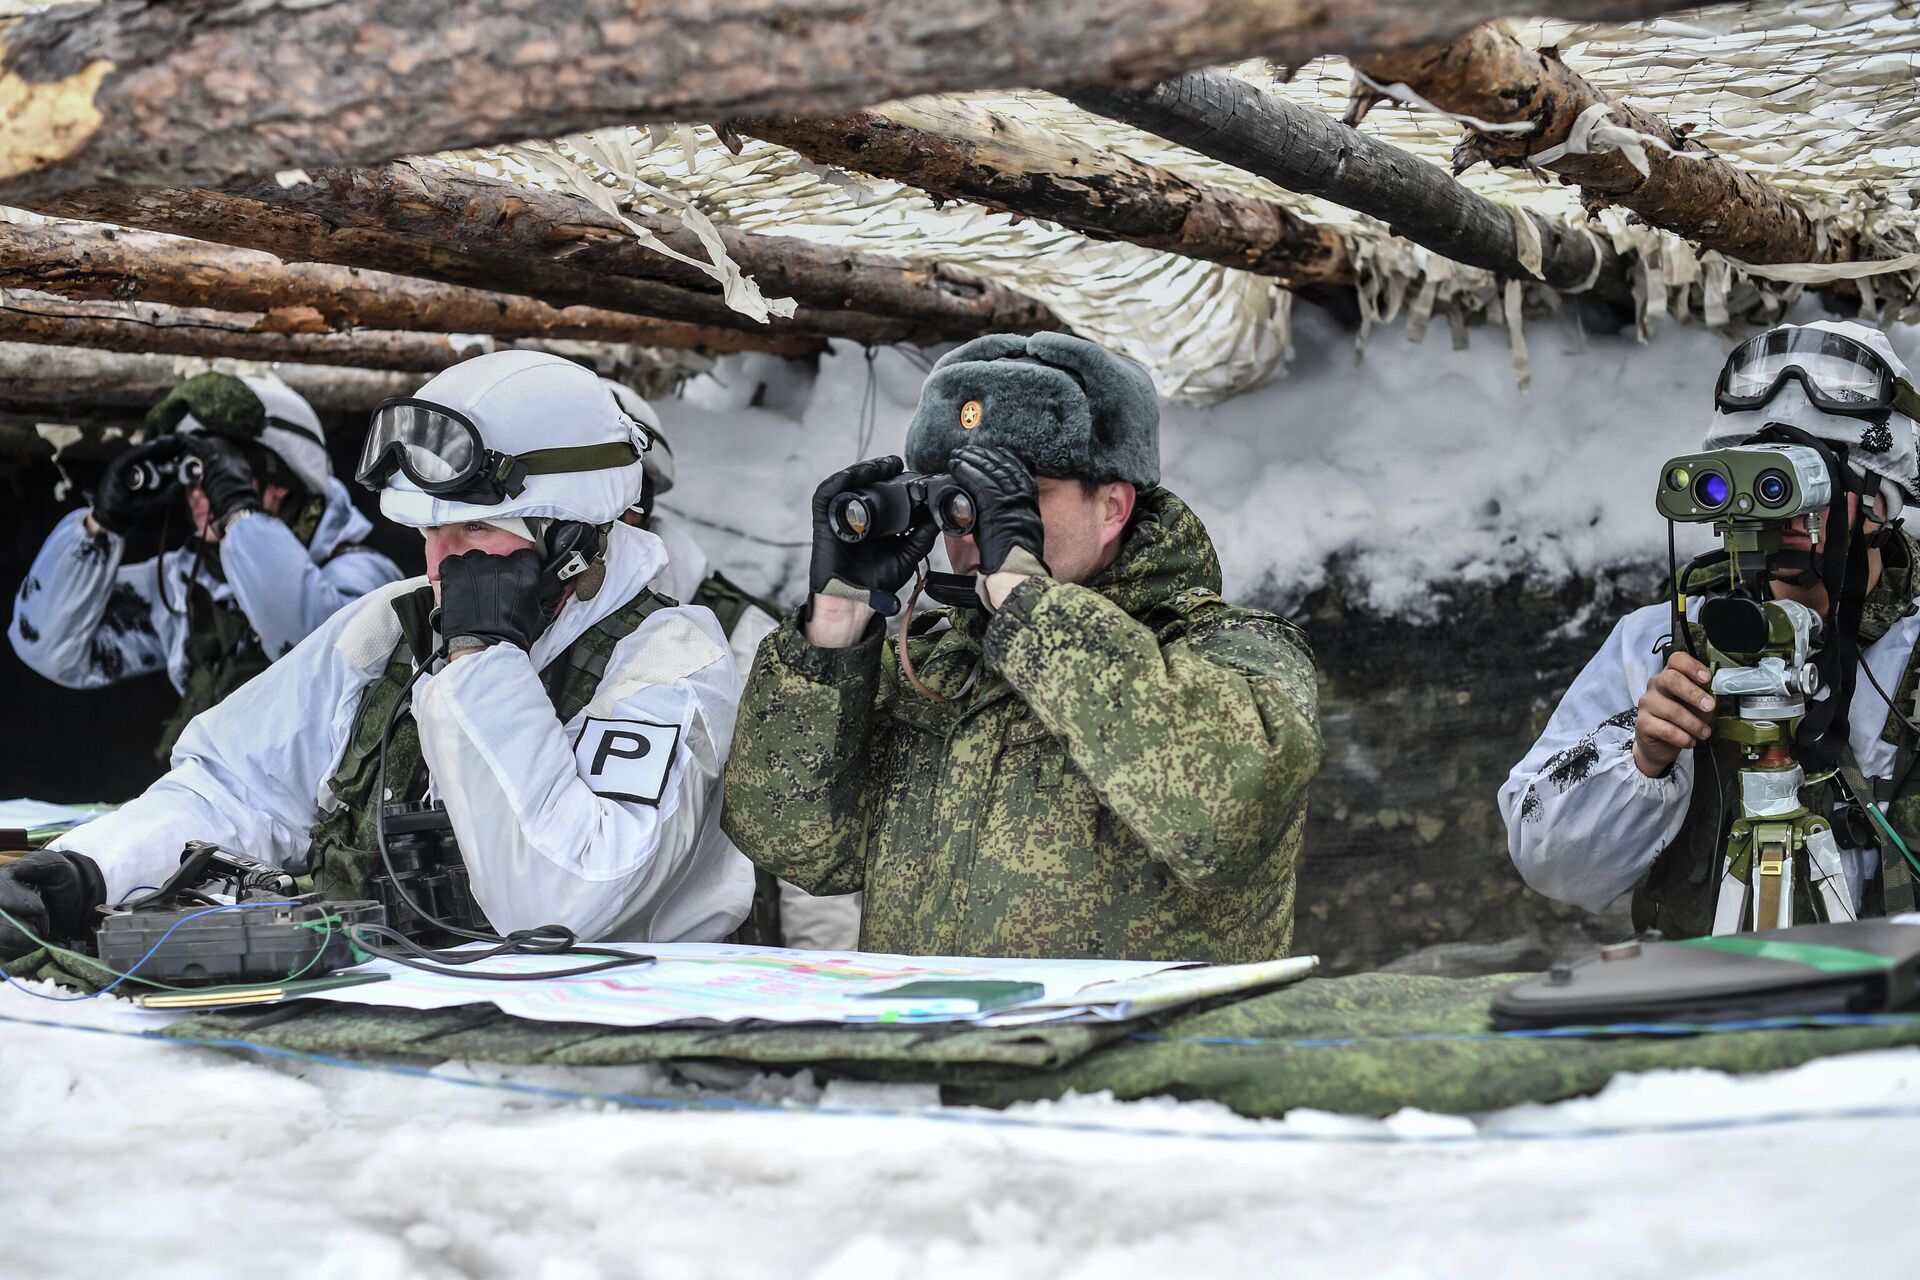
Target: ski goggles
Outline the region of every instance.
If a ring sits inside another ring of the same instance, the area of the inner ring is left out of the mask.
[[[376,408],[355,476],[364,487],[377,492],[400,473],[423,492],[437,497],[483,505],[496,504],[521,494],[530,476],[616,469],[634,464],[643,455],[629,440],[553,448],[512,455],[486,448],[477,425],[458,411],[424,400],[402,397],[382,401]]]
[[[1779,391],[1790,377],[1799,381],[1810,403],[1824,412],[1866,419],[1882,419],[1893,409],[1920,420],[1920,392],[1893,370],[1881,353],[1844,335],[1815,328],[1780,328],[1756,336],[1735,349],[1723,369],[1716,386],[1716,404],[1723,410],[1736,411],[1760,408]]]

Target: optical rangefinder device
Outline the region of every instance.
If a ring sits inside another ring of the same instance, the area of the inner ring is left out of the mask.
[[[1817,451],[1802,445],[1753,445],[1719,449],[1672,458],[1664,466],[1655,504],[1663,517],[1680,522],[1780,522],[1823,511],[1832,501],[1831,480]]]

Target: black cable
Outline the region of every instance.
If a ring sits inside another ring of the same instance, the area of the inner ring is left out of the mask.
[[[1677,559],[1676,522],[1669,518],[1667,522],[1669,570],[1669,584],[1668,599],[1671,613],[1674,636],[1690,656],[1699,661],[1699,657],[1693,646],[1691,634],[1680,601],[1682,590]]]
[[[415,954],[435,962],[431,966],[362,943],[364,949],[380,958],[449,977],[514,980],[581,976],[614,968],[653,963],[654,956],[605,948],[580,946],[574,931],[556,923],[501,934],[466,929],[438,917],[419,906],[396,873],[387,844],[385,817],[389,743],[401,711],[411,705],[411,692],[428,669],[425,663],[415,669],[389,710],[379,742],[374,793],[376,842],[387,877],[404,905],[418,917],[454,936],[497,945],[480,953],[461,953],[423,947],[386,926],[358,926],[394,939]],[[575,955],[618,957],[591,965],[527,975],[473,974],[457,972],[461,966],[503,955]]]

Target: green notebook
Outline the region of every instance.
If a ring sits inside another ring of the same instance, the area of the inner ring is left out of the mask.
[[[882,1019],[916,1016],[946,1016],[978,1014],[1021,1004],[1041,998],[1046,993],[1043,984],[1028,981],[983,980],[918,980],[858,997],[863,1003],[871,1004]]]

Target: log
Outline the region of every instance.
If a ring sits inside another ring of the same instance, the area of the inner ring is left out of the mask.
[[[811,160],[906,183],[946,199],[965,200],[995,210],[1046,219],[1097,239],[1123,241],[1275,277],[1294,287],[1351,284],[1354,275],[1344,239],[1337,230],[1314,224],[1276,202],[1193,181],[1119,154],[1095,151],[1064,135],[1001,115],[967,100],[922,98],[832,118],[754,117],[730,121],[733,129],[791,149]]]
[[[108,353],[77,348],[0,341],[0,412],[35,416],[48,421],[64,421],[63,415],[111,407],[143,412],[198,368],[169,355]],[[425,382],[425,375],[306,364],[279,364],[270,369],[321,412],[369,413],[382,399],[412,394]]]
[[[260,314],[254,331],[313,334],[357,328],[487,334],[500,339],[534,338],[582,340],[718,352],[760,351],[790,357],[809,357],[824,349],[821,340],[801,335],[684,324],[589,307],[556,308],[530,298],[327,264],[285,263],[270,254],[150,233],[91,226],[0,224],[0,286],[39,290],[77,299],[130,300]]]
[[[301,166],[373,163],[403,155],[546,137],[623,122],[712,120],[757,114],[842,111],[910,95],[999,87],[1153,82],[1195,67],[1265,54],[1296,65],[1315,55],[1446,39],[1474,22],[1515,11],[1516,0],[1337,0],[1311,5],[1289,0],[829,0],[412,0],[106,0],[98,5],[54,6],[0,24],[0,202],[99,182],[200,187]],[[1536,0],[1523,7],[1543,15],[1626,21],[1677,7],[1673,0]]]
[[[139,302],[83,301],[24,290],[0,290],[0,341],[89,348],[94,350],[337,365],[407,372],[437,372],[487,348],[465,344],[451,335],[372,330],[351,332],[293,333],[262,331],[255,327],[260,315]]]
[[[1448,258],[1510,278],[1539,279],[1559,291],[1591,289],[1617,306],[1631,306],[1631,286],[1619,255],[1607,242],[1527,211],[1519,214],[1532,225],[1539,252],[1538,275],[1522,258],[1519,232],[1510,210],[1467,189],[1443,170],[1413,154],[1373,138],[1314,109],[1287,100],[1222,71],[1202,69],[1140,91],[1106,88],[1075,91],[1070,99],[1081,108],[1127,123],[1259,176],[1285,189],[1320,197],[1386,222],[1395,233]]]
[[[790,296],[802,303],[794,319],[762,326],[731,310],[706,274],[646,247],[619,221],[583,198],[475,175],[430,162],[401,162],[372,169],[308,171],[311,181],[285,189],[271,179],[218,191],[97,187],[29,200],[28,207],[53,215],[139,227],[263,250],[286,260],[358,267],[538,298],[554,306],[585,305],[764,333],[799,332],[869,343],[911,342],[925,345],[998,332],[1026,332],[1064,327],[1043,305],[956,267],[818,246],[797,239],[723,229],[723,241],[732,259],[771,296]],[[697,240],[671,219],[648,223],[673,249],[701,256]]]
[[[1560,61],[1553,50],[1531,50],[1498,25],[1480,26],[1452,41],[1357,59],[1355,65],[1379,84],[1404,84],[1441,109],[1495,123],[1529,123],[1534,129],[1519,136],[1472,132],[1456,156],[1456,169],[1482,159],[1500,167],[1525,166],[1529,157],[1565,142],[1579,116],[1590,107],[1606,102],[1612,123],[1624,125],[1686,154],[1675,157],[1649,144],[1650,175],[1644,176],[1619,152],[1565,156],[1544,166],[1566,183],[1579,185],[1589,208],[1618,203],[1648,222],[1741,262],[1763,263],[1828,261],[1850,257],[1850,247],[1838,238],[1824,244],[1800,202],[1712,153],[1658,117],[1604,94]]]

